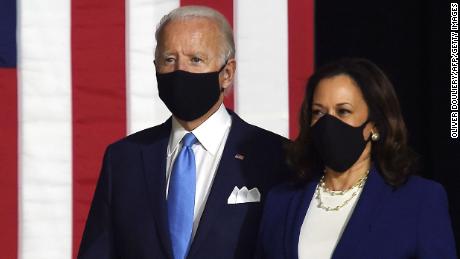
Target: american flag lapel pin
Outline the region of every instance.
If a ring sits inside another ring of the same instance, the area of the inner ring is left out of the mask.
[[[235,158],[240,160],[244,160],[245,156],[241,154],[237,154],[236,153]]]

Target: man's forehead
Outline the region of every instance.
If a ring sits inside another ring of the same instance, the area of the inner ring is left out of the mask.
[[[223,38],[215,22],[210,19],[194,18],[195,19],[173,20],[169,23],[165,25],[159,38],[158,46],[165,51],[169,47],[175,48],[175,46],[179,45],[183,48],[193,48],[204,44],[208,47],[212,47],[209,45],[220,45]]]
[[[164,34],[173,33],[177,33],[182,31],[190,33],[194,31],[207,31],[217,33],[219,33],[219,27],[216,21],[210,18],[205,17],[187,16],[188,17],[183,17],[172,20],[165,24],[161,33],[164,37]]]

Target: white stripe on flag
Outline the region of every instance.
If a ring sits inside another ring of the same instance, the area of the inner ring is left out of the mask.
[[[287,1],[243,0],[234,0],[236,47],[237,53],[237,78],[235,91],[236,109],[239,115],[249,122],[287,137],[289,132],[288,81],[288,36]]]
[[[135,0],[127,0],[126,5],[126,22],[127,52],[126,56],[127,90],[127,124],[128,133],[132,133],[156,125],[165,121],[171,115],[158,96],[154,65],[153,65],[155,41],[154,34],[156,27],[155,27],[163,16],[173,9],[179,6],[179,0],[155,1]]]
[[[19,57],[18,62],[19,76],[18,80],[19,88],[19,119],[20,125],[19,142],[20,170],[19,183],[20,187],[19,196],[20,217],[19,222],[19,259],[71,259],[71,231],[72,227],[71,214],[71,178],[71,87],[70,64],[70,0],[48,0],[45,5],[42,1],[28,0],[21,0],[18,7],[18,36]]]

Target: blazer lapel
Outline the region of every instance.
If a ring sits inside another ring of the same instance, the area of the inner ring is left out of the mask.
[[[372,220],[378,215],[378,209],[381,208],[382,198],[384,197],[386,185],[383,179],[377,170],[373,167],[369,175],[366,183],[354,210],[333,254],[332,258],[354,258],[353,253],[355,253],[357,248],[363,240],[365,240],[367,235],[371,229]]]
[[[147,192],[150,199],[151,210],[156,223],[157,230],[158,230],[161,242],[167,254],[172,258],[172,250],[168,228],[166,202],[166,158],[167,148],[171,126],[171,118],[161,127],[159,135],[154,136],[158,138],[155,142],[142,147],[142,155],[144,166],[144,170],[147,188]]]
[[[285,224],[286,228],[285,237],[285,246],[284,244],[286,250],[285,254],[287,258],[298,259],[298,247],[299,239],[301,228],[311,200],[314,194],[318,181],[316,178],[315,180],[308,182],[306,187],[299,189],[294,196],[290,201],[289,207]]]
[[[193,255],[203,243],[209,231],[213,226],[214,224],[218,224],[217,220],[224,207],[227,206],[227,201],[228,197],[235,186],[235,182],[238,182],[239,176],[238,172],[241,171],[241,160],[235,158],[235,154],[244,154],[243,150],[239,150],[239,144],[241,141],[241,136],[244,136],[244,123],[237,116],[231,113],[232,117],[232,124],[222,155],[206,204],[196,233],[190,250],[189,255]]]

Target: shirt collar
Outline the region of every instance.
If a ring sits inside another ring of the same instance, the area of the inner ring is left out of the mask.
[[[195,136],[200,144],[209,152],[214,156],[217,152],[223,138],[224,138],[226,131],[230,128],[231,124],[231,117],[225,108],[225,107],[222,103],[218,110],[213,114],[204,122],[199,126],[191,131]],[[168,157],[178,148],[180,142],[185,134],[189,133],[173,116],[172,121],[172,128],[169,142],[168,147]]]

